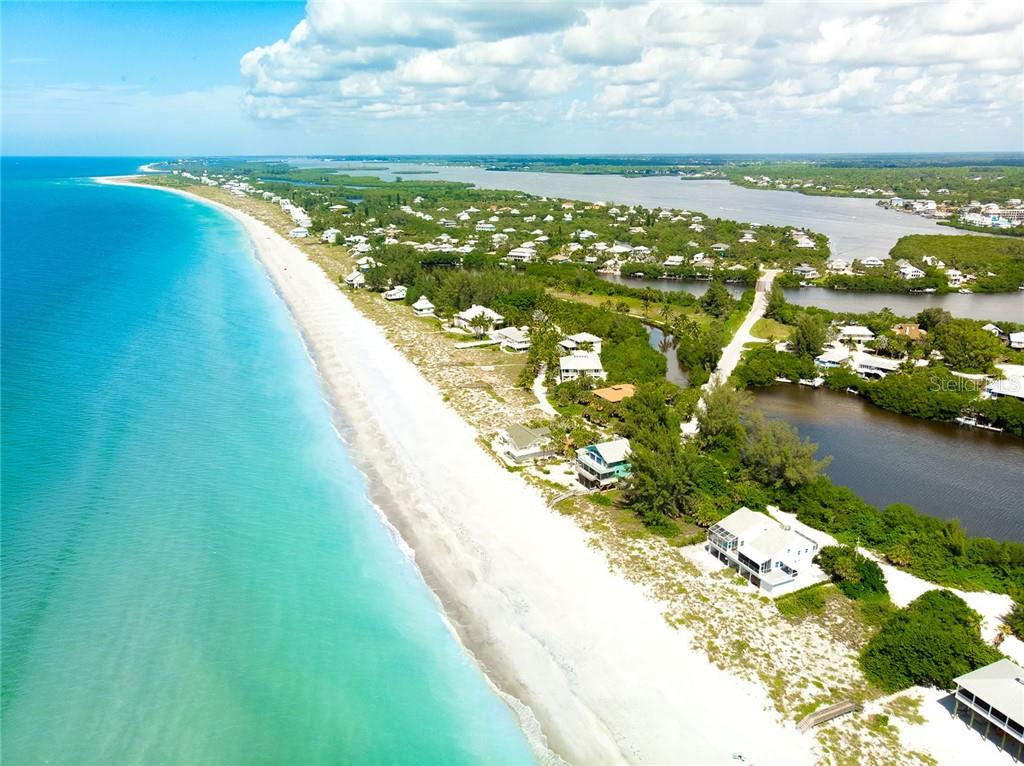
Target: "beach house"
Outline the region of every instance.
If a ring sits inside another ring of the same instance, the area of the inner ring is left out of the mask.
[[[364,274],[358,270],[352,270],[344,279],[345,284],[351,288],[356,288],[364,286],[366,280]]]
[[[500,341],[500,346],[503,350],[517,352],[522,352],[528,350],[531,344],[528,328],[524,327],[509,327],[496,330],[491,335],[492,338]]]
[[[604,380],[607,375],[603,368],[600,357],[597,353],[588,351],[574,351],[559,358],[559,367],[558,382],[563,383],[585,377],[597,380]]]
[[[902,259],[897,262],[900,278],[906,280],[919,279],[925,277],[925,272],[907,261]]]
[[[707,549],[711,555],[735,569],[751,583],[770,594],[785,586],[798,580],[800,573],[808,568],[819,547],[817,543],[802,534],[784,526],[767,515],[755,512],[746,507],[742,507],[709,528]]]
[[[861,325],[847,325],[838,327],[838,332],[841,340],[862,343],[874,339],[875,335],[869,328]]]
[[[870,268],[876,268],[880,267],[884,265],[884,260],[872,256],[859,260],[859,264],[863,267]]]
[[[558,345],[562,353],[568,353],[579,350],[588,350],[600,355],[602,348],[602,339],[598,336],[586,332],[582,332],[567,337],[560,341]]]
[[[971,729],[981,730],[987,739],[994,739],[1000,750],[1006,750],[1010,756],[1019,762],[1024,751],[1024,669],[1007,659],[1001,659],[991,664],[977,669],[955,678],[954,706],[953,715],[966,722]]]
[[[1013,332],[1008,335],[1008,341],[1010,348],[1019,350],[1024,348],[1024,332]]]
[[[553,442],[548,428],[532,428],[519,424],[512,424],[499,435],[498,443],[501,454],[517,465],[554,455]]]
[[[407,288],[402,285],[396,285],[384,293],[383,296],[387,301],[395,301],[404,300],[407,296]]]
[[[623,438],[592,445],[577,450],[576,468],[579,482],[588,488],[605,489],[615,485],[622,479],[629,477],[631,469],[628,459],[630,451],[629,441]]]
[[[422,295],[411,305],[415,316],[422,317],[434,317],[435,306],[429,301],[425,295]]]
[[[486,326],[482,329],[488,332],[492,331],[504,322],[504,317],[496,312],[484,306],[474,304],[469,308],[461,312],[456,313],[453,318],[453,326],[476,332],[481,329],[474,325],[474,320],[481,316],[486,322]]]

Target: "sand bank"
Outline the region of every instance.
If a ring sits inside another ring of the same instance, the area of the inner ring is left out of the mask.
[[[573,763],[735,764],[735,752],[755,764],[811,764],[815,739],[778,720],[762,688],[725,673],[690,646],[690,635],[667,625],[658,604],[639,587],[612,573],[605,556],[588,545],[585,534],[570,520],[550,510],[538,492],[496,464],[477,444],[477,433],[446,405],[438,391],[297,247],[263,223],[242,212],[184,192],[177,192],[234,216],[247,230],[260,260],[292,314],[315,361],[354,459],[368,475],[371,495],[413,551],[418,566],[463,642],[498,688],[525,704],[537,718],[551,749]]]

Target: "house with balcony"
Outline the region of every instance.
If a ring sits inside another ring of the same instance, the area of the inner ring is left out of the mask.
[[[500,341],[500,347],[504,350],[514,352],[523,352],[528,350],[531,345],[528,327],[508,327],[496,330],[491,335],[492,339]]]
[[[574,351],[559,358],[559,367],[558,382],[563,383],[585,377],[597,380],[606,380],[607,374],[603,368],[600,357],[597,353],[589,351]]]
[[[955,678],[954,706],[953,715],[966,722],[970,728],[981,733],[1001,750],[1005,751],[1016,761],[1020,761],[1024,750],[1024,669],[1007,659],[1000,660]]]
[[[486,322],[486,326],[482,328],[484,331],[489,332],[500,326],[504,323],[504,317],[485,306],[474,304],[469,308],[461,312],[456,313],[453,318],[453,326],[475,332],[479,332],[481,328],[477,327],[474,323],[481,316]]]
[[[602,338],[587,332],[580,332],[565,338],[559,342],[559,348],[562,353],[570,353],[576,351],[591,351],[600,355],[602,348]]]
[[[755,512],[746,507],[742,507],[712,526],[708,532],[708,550],[711,555],[738,571],[746,579],[769,594],[776,593],[783,587],[797,582],[803,572],[809,568],[819,547],[817,543],[804,535],[781,524],[765,514]]]
[[[576,464],[578,480],[585,486],[595,489],[605,489],[615,486],[620,480],[630,477],[631,466],[628,460],[630,452],[630,445],[627,439],[621,438],[612,441],[591,445],[577,450]]]

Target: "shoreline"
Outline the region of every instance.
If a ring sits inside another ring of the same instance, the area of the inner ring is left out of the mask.
[[[335,411],[337,425],[356,465],[368,476],[368,495],[405,545],[461,641],[502,695],[520,701],[534,713],[553,752],[577,763],[646,762],[726,763],[739,750],[756,762],[810,763],[815,743],[779,719],[761,689],[718,668],[691,646],[688,631],[669,627],[657,602],[642,588],[612,573],[606,556],[588,545],[586,534],[570,520],[549,509],[539,492],[495,464],[478,445],[476,432],[442,400],[441,394],[304,252],[247,213],[184,191],[152,186],[219,209],[242,224],[260,261],[295,321]],[[102,179],[104,183],[137,186],[127,179]]]

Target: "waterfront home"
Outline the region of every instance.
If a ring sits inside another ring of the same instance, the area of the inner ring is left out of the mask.
[[[630,452],[630,445],[627,439],[621,438],[611,441],[591,445],[577,450],[576,468],[579,482],[588,488],[605,489],[615,485],[621,480],[629,477],[631,469],[628,459]]]
[[[1001,750],[1006,750],[1015,760],[1020,761],[1024,748],[1024,669],[1005,658],[955,678],[954,705],[953,716],[965,721],[971,729],[981,728],[987,740],[994,735]]]
[[[805,263],[793,268],[793,273],[805,279],[817,279],[820,275],[817,269],[810,265]]]
[[[842,273],[848,271],[849,265],[845,260],[836,258],[828,261],[826,265],[827,270],[834,273]]]
[[[365,275],[358,270],[354,270],[344,278],[345,284],[352,288],[357,288],[365,285]]]
[[[454,314],[453,321],[454,326],[476,332],[481,328],[473,325],[473,321],[478,317],[483,317],[487,323],[483,329],[489,332],[504,323],[504,317],[496,312],[486,307],[474,304],[469,308],[461,312]]]
[[[393,301],[405,300],[407,293],[407,288],[401,284],[393,287],[384,293],[383,296],[386,300]]]
[[[724,255],[729,249],[729,245],[722,243],[716,243],[712,244],[710,249],[717,254]]]
[[[559,367],[558,382],[563,383],[585,377],[597,380],[604,380],[607,374],[603,369],[600,357],[597,353],[586,351],[574,351],[559,358]]]
[[[1008,339],[1010,348],[1019,350],[1024,348],[1024,332],[1015,332],[1009,334]]]
[[[288,237],[299,239],[308,237],[309,233],[307,228],[301,226],[297,226],[289,231]]]
[[[481,221],[476,224],[475,230],[479,232],[492,232],[496,231],[496,226],[492,223]]]
[[[508,351],[521,352],[529,350],[531,343],[527,328],[507,327],[494,331],[491,336],[494,340],[499,340],[501,348]]]
[[[964,275],[960,270],[953,268],[946,270],[945,273],[950,287],[959,287],[965,283],[970,278],[968,275]]]
[[[548,262],[553,263],[563,263],[567,262],[571,260],[569,256],[562,254],[555,254],[548,258]]]
[[[666,267],[678,267],[683,265],[684,261],[684,257],[680,255],[671,255],[665,259],[662,265]]]
[[[746,507],[742,507],[709,528],[707,550],[715,557],[735,569],[752,584],[770,594],[783,586],[795,582],[810,565],[819,547],[817,543],[802,534],[782,525],[765,514],[755,512]]]
[[[899,370],[903,360],[879,356],[861,351],[856,351],[851,356],[851,366],[858,375],[865,378],[883,378],[891,373]]]
[[[545,428],[531,428],[518,424],[513,424],[500,433],[498,442],[501,453],[511,461],[517,464],[522,464],[554,455],[553,444],[549,429]]]
[[[632,384],[618,384],[610,386],[596,389],[592,391],[592,395],[611,403],[617,403],[622,401],[635,395],[635,386]]]
[[[338,236],[342,232],[335,228],[328,228],[322,232],[321,240],[331,244],[335,244]]]
[[[822,352],[815,358],[815,362],[818,366],[829,369],[838,367],[849,360],[850,356],[850,351],[839,342],[834,342],[824,348]]]
[[[1005,379],[993,380],[986,385],[985,390],[986,398],[992,398],[1009,397],[1024,400],[1024,377],[1010,377]]]
[[[897,262],[900,278],[907,280],[923,278],[925,275],[924,271],[905,260],[901,260]]]
[[[838,328],[839,335],[842,340],[848,340],[858,342],[864,342],[874,339],[875,335],[871,330],[864,326],[858,325],[846,325]]]
[[[860,266],[868,268],[876,268],[880,267],[884,265],[884,261],[874,256],[870,257],[859,260]]]
[[[422,295],[411,305],[415,316],[422,317],[434,317],[435,307],[428,299],[425,295]]]
[[[996,325],[992,323],[987,323],[980,328],[986,331],[1003,340],[1006,336],[1004,332],[1001,328]]]
[[[602,339],[598,336],[586,332],[582,332],[567,337],[560,341],[558,345],[562,353],[567,353],[579,350],[588,351],[592,351],[597,354],[600,354],[602,349]]]

